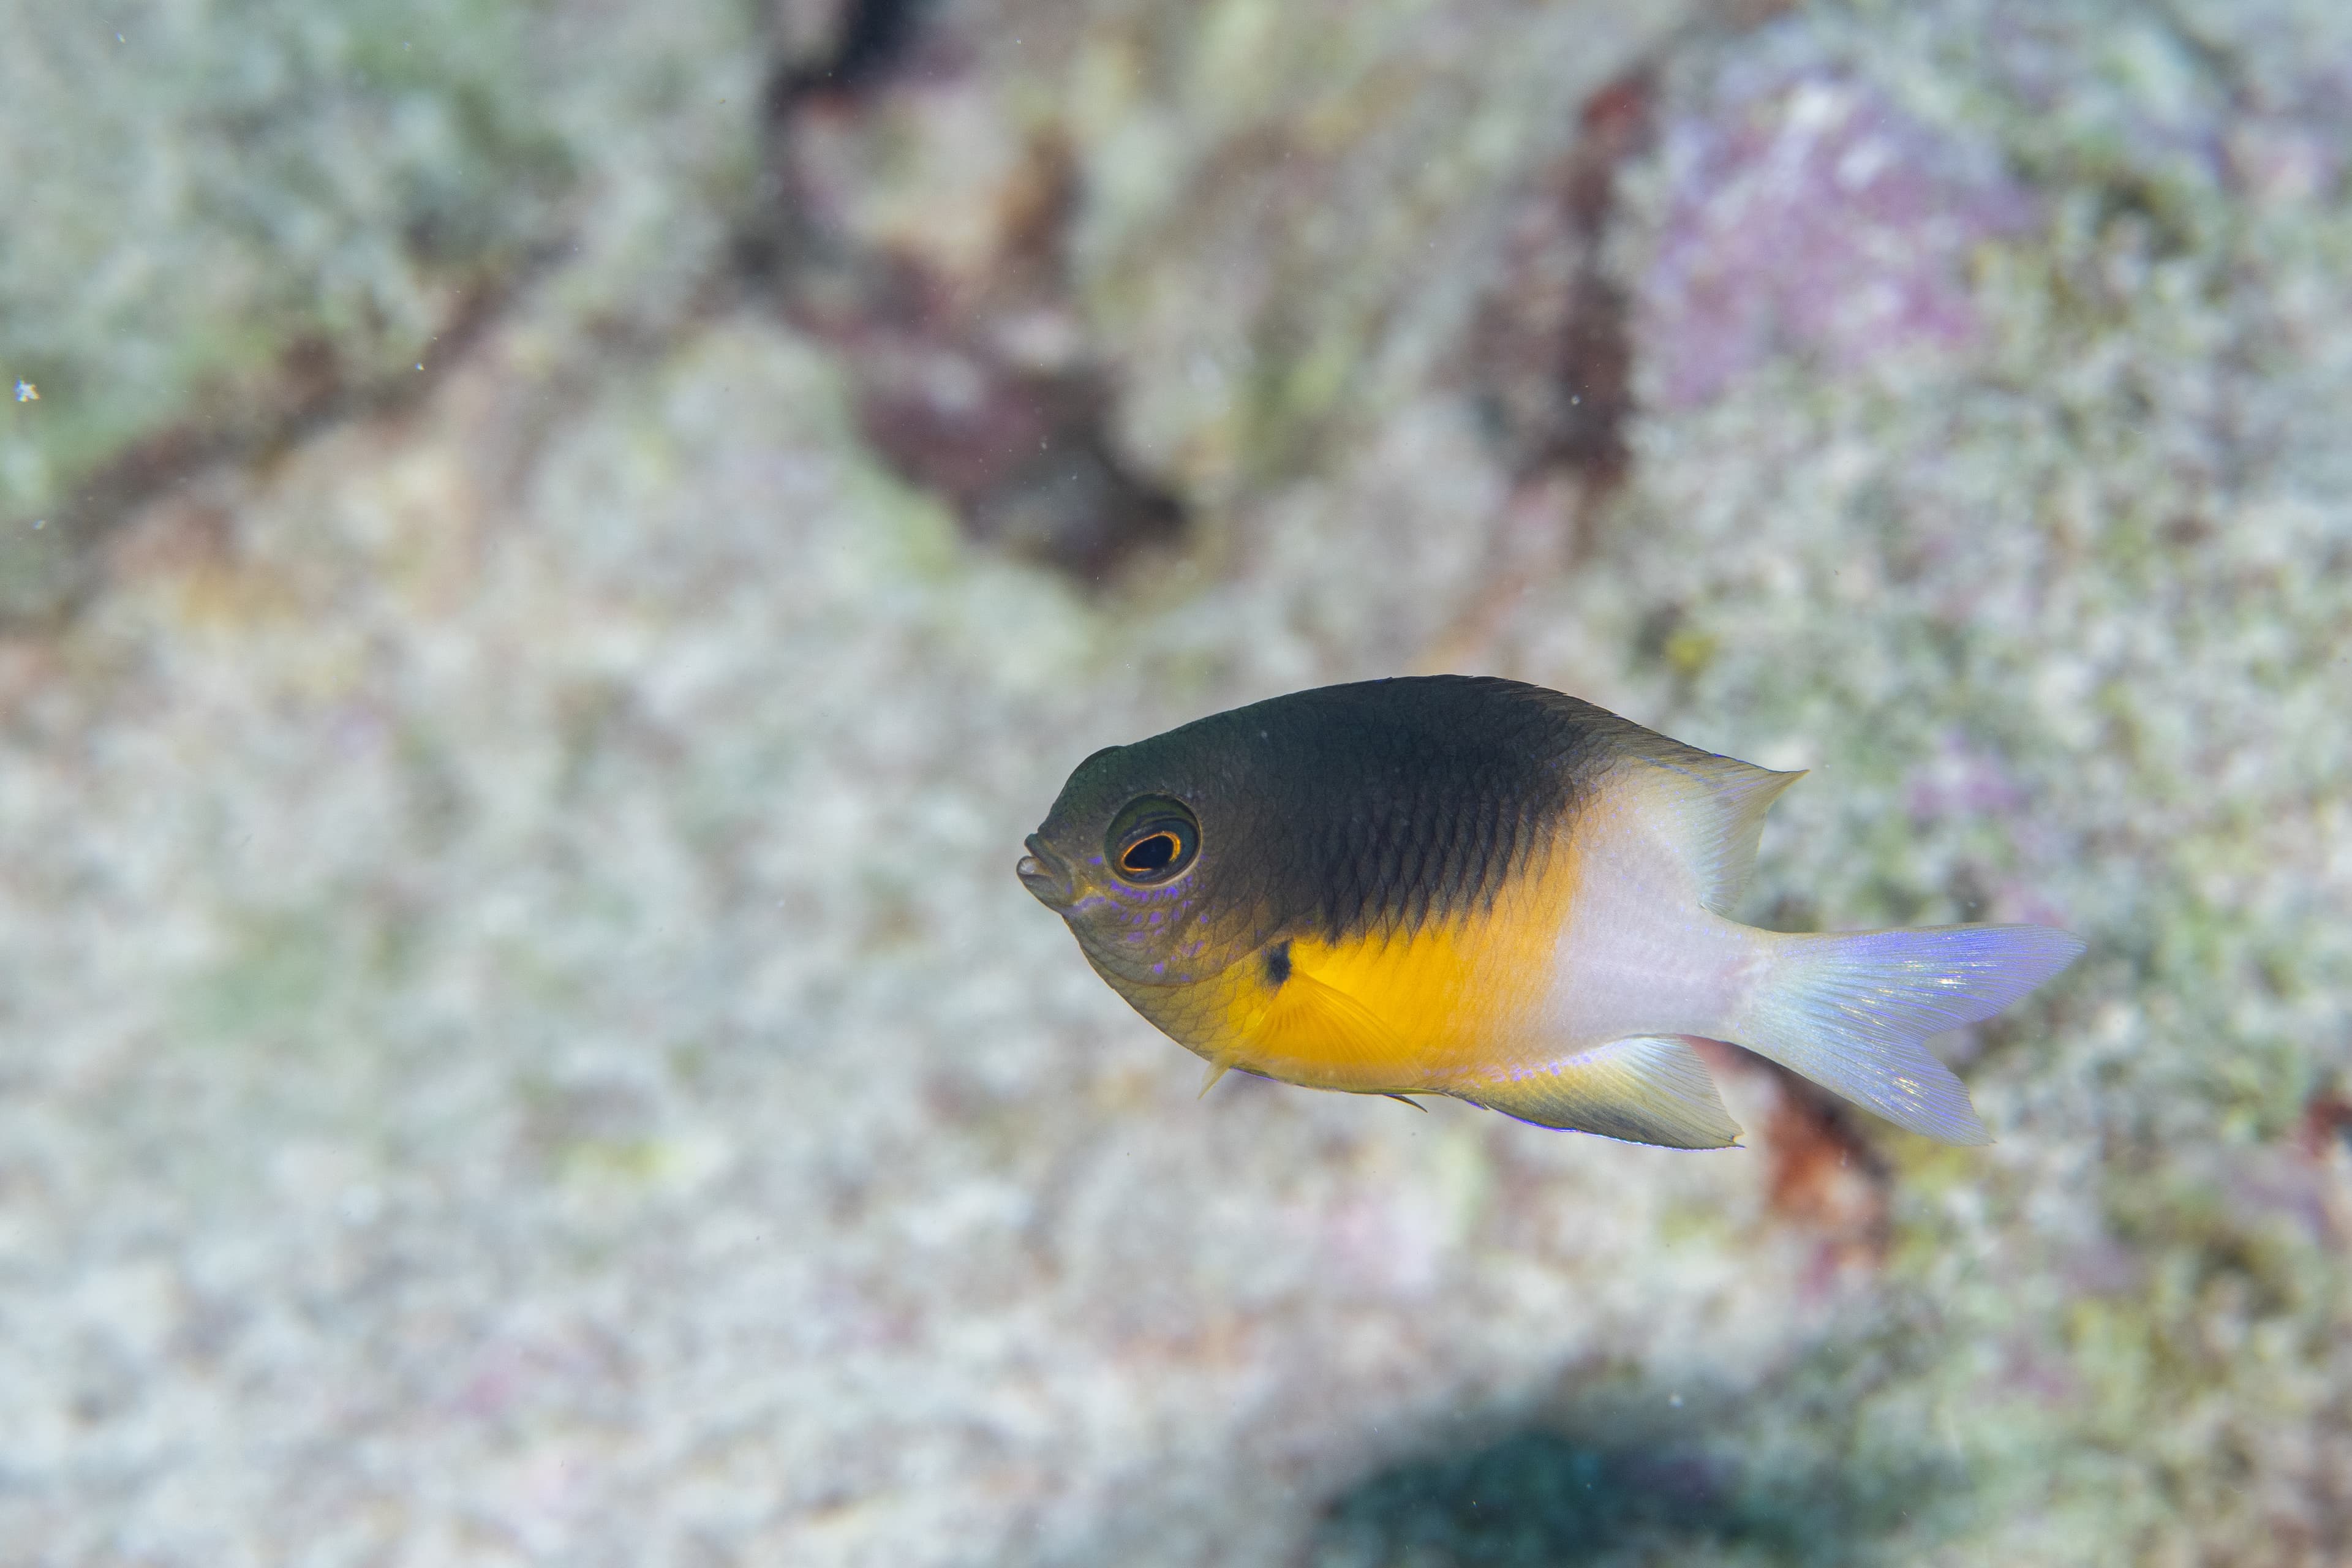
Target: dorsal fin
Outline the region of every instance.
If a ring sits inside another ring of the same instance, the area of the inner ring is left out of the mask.
[[[1717,913],[1729,915],[1753,872],[1764,816],[1779,795],[1804,773],[1776,772],[1670,742],[1665,747],[1637,753],[1640,781],[1657,808],[1654,817],[1696,879],[1700,901]]]
[[[1752,874],[1763,817],[1777,796],[1804,773],[1775,772],[1690,745],[1576,698],[1525,688],[1531,700],[1593,736],[1626,763],[1614,782],[1633,788],[1650,809],[1645,814],[1694,877],[1700,902],[1718,914],[1729,914]]]
[[[1500,1068],[1473,1088],[1451,1089],[1460,1097],[1537,1125],[1581,1131],[1633,1142],[1691,1149],[1733,1146],[1741,1131],[1726,1111],[1707,1068],[1686,1041],[1673,1037],[1638,1037],[1622,1039],[1559,1060],[1518,1069]]]

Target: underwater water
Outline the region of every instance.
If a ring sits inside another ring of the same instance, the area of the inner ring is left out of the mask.
[[[2329,0],[1930,0],[1916,5],[1627,0],[790,0],[672,4],[17,0],[0,73],[0,1562],[65,1565],[469,1564],[2309,1565],[2352,1559],[2352,11]],[[1106,985],[1013,868],[1080,760],[1235,705],[1322,684],[1449,670],[1566,690],[1702,749],[1807,775],[1773,809],[1738,919],[1778,931],[2026,921],[2074,931],[2082,960],[1997,1018],[1934,1039],[1996,1141],[1931,1143],[1737,1052],[1707,1058],[1745,1148],[1679,1151],[1231,1075],[1216,1084]]]

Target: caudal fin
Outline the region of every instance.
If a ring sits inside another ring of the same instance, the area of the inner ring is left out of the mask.
[[[1991,1142],[1959,1080],[1921,1044],[1924,1037],[1990,1017],[2067,966],[2084,949],[2082,941],[2064,931],[2035,925],[1972,925],[1779,937],[1769,964],[1738,1018],[1733,1040],[1916,1132],[1956,1145]]]

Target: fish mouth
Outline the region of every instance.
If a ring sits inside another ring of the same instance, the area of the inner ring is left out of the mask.
[[[1015,872],[1025,888],[1042,903],[1057,911],[1066,910],[1076,900],[1072,879],[1063,860],[1034,833],[1024,843],[1029,852],[1016,864]]]

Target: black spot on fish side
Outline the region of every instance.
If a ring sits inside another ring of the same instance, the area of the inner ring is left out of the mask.
[[[1286,939],[1268,948],[1264,956],[1265,972],[1269,985],[1277,989],[1287,981],[1291,973],[1290,943]]]

